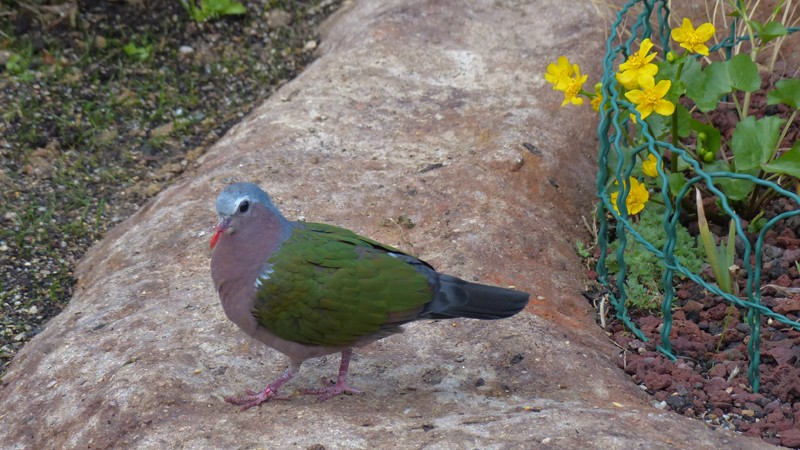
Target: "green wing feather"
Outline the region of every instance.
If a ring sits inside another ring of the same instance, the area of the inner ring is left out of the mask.
[[[426,277],[409,264],[386,253],[405,254],[398,250],[358,235],[348,230],[326,224],[306,223],[293,230],[293,234],[268,261],[272,271],[266,276],[261,278],[254,307],[254,315],[258,323],[283,339],[312,345],[347,346],[362,338],[412,319],[434,296]]]

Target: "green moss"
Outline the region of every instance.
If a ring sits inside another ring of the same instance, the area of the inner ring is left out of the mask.
[[[623,255],[627,268],[627,277],[626,281],[629,307],[645,309],[654,309],[659,308],[664,295],[659,289],[664,268],[663,261],[628,234],[628,243]],[[647,241],[657,249],[662,249],[667,240],[663,219],[664,207],[650,201],[640,215],[639,221],[633,224],[633,228]],[[677,223],[676,236],[676,243],[674,254],[679,263],[692,272],[699,272],[703,265],[704,255],[702,248],[698,247],[696,239],[690,235],[687,229],[681,225]],[[620,241],[616,240],[612,243],[607,261],[609,272],[618,277],[620,266],[617,256]]]

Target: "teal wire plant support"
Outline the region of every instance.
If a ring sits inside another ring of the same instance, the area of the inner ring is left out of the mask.
[[[664,295],[661,305],[663,324],[657,349],[671,359],[676,360],[669,337],[672,326],[672,304],[674,297],[674,278],[681,275],[746,312],[745,318],[750,334],[748,345],[749,363],[748,376],[754,393],[759,390],[760,330],[762,318],[769,318],[798,330],[800,324],[761,305],[760,278],[762,267],[762,249],[766,233],[780,221],[800,214],[800,208],[779,214],[767,222],[760,231],[754,244],[747,239],[741,218],[731,206],[731,200],[714,184],[723,179],[744,179],[775,192],[800,205],[800,196],[772,182],[741,173],[703,171],[703,165],[689,153],[669,142],[656,140],[653,130],[622,93],[622,89],[615,77],[616,67],[631,54],[633,45],[649,37],[666,54],[670,49],[669,9],[667,0],[631,0],[619,11],[612,25],[603,62],[601,117],[598,129],[599,149],[596,189],[599,200],[597,211],[600,257],[597,265],[598,279],[608,290],[616,315],[639,340],[648,340],[630,318],[626,305],[626,266],[623,253],[632,240],[657,256],[663,267],[660,285]],[[744,252],[742,256],[746,288],[736,296],[723,291],[682,265],[675,255],[676,232],[682,201],[696,186],[703,186],[704,190],[717,197],[721,211],[733,219],[738,237],[742,237]],[[660,160],[666,153],[690,166],[691,176],[677,193],[671,196],[668,174],[662,164],[658,164],[656,182],[661,187],[656,200],[664,205],[663,224],[667,240],[659,249],[643,238],[634,228],[625,205],[631,189],[630,178],[638,158],[653,155]],[[615,256],[621,269],[613,281],[608,278],[607,256],[611,226],[615,226],[615,238],[620,242]],[[724,41],[711,48],[711,52],[723,48],[730,60],[732,47],[748,37],[735,36],[733,31]],[[629,126],[634,111],[643,138],[631,143],[623,129]],[[641,11],[633,21],[631,9],[635,5],[641,5]],[[610,200],[610,190],[618,193],[615,206]],[[738,18],[734,18],[730,30],[735,30]],[[621,45],[619,36],[626,36],[630,36]]]

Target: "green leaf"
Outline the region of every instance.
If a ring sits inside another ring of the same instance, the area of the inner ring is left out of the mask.
[[[742,179],[724,178],[715,178],[714,184],[718,186],[728,198],[730,201],[741,201],[746,199],[756,186],[754,182]]]
[[[675,80],[677,72],[677,64],[664,60],[655,62],[657,67],[658,67],[658,71],[654,78],[656,82],[663,80]],[[675,84],[673,81],[673,87]]]
[[[776,88],[768,93],[768,104],[771,105],[781,103],[796,109],[800,108],[800,79],[785,79],[776,83]]]
[[[623,159],[623,163],[622,167],[624,171],[628,167],[635,163],[633,160],[633,153],[632,148],[625,146],[620,146],[620,151],[622,154]],[[612,147],[609,151],[607,157],[607,167],[610,173],[615,173],[617,169],[617,165],[619,161],[619,157],[615,149]]]
[[[778,37],[787,35],[788,31],[781,22],[771,21],[763,25],[756,21],[752,21],[755,30],[761,40],[765,44]]]
[[[190,14],[193,20],[198,23],[202,23],[207,21],[211,17],[212,13],[207,7],[207,5],[204,1],[199,7],[195,5],[190,11]]]
[[[146,45],[142,47],[138,47],[135,43],[130,42],[124,46],[123,49],[127,56],[143,61],[149,58],[151,54],[153,46],[151,45]]]
[[[234,15],[245,14],[247,11],[245,7],[239,2],[232,0],[205,0],[204,5],[211,13],[215,17],[227,15]]]
[[[586,246],[580,239],[576,239],[576,252],[581,258],[586,259],[590,258],[592,255],[591,253]]]
[[[26,71],[28,67],[28,65],[19,54],[11,54],[5,64],[6,70],[12,74],[19,75]]]
[[[756,120],[753,116],[749,116],[738,123],[733,133],[731,145],[733,152],[736,171],[740,172],[759,167],[770,160],[773,155],[784,119],[776,116],[769,116]]]
[[[694,166],[683,159],[684,158],[679,157],[678,162],[678,167],[676,172],[684,172],[687,170],[693,170]]]
[[[138,51],[138,47],[134,43],[130,42],[123,47],[123,49],[126,54],[126,55],[131,56],[135,55]]]
[[[761,217],[752,220],[748,225],[747,230],[749,233],[756,234],[760,232],[769,221],[765,218]]]
[[[672,116],[662,116],[658,114],[652,114],[644,121],[650,126],[650,131],[657,140],[661,140],[670,132]]]
[[[726,242],[725,249],[725,259],[726,269],[730,268],[734,264],[735,258],[735,246],[736,228],[734,219],[731,219],[729,223],[729,229],[728,238]]]
[[[770,163],[761,164],[762,169],[766,172],[784,174],[792,176],[800,179],[800,141],[796,141],[790,150],[787,151]]]
[[[723,63],[725,65],[732,88],[746,92],[753,92],[759,89],[761,85],[761,79],[759,75],[757,66],[747,54],[741,53],[734,56],[729,60]]]
[[[713,180],[714,184],[727,196],[729,200],[736,201],[740,201],[745,199],[755,187],[755,183],[747,180],[737,179],[725,177],[715,177]],[[706,172],[732,172],[731,167],[724,161],[716,160],[712,162],[705,164],[703,168]],[[757,175],[758,169],[745,172],[750,175]]]
[[[701,195],[699,189],[695,188],[695,195],[696,207],[698,218],[698,227],[702,245],[706,253],[707,260],[712,270],[715,279],[720,288],[726,292],[731,292],[731,288],[730,277],[728,268],[731,264],[726,263],[728,254],[733,252],[733,239],[729,233],[729,242],[727,247],[722,241],[719,248],[718,248],[710,231],[703,207]],[[733,220],[730,225],[733,226]]]
[[[227,6],[223,12],[223,14],[228,15],[238,15],[245,14],[247,11],[246,7],[242,4],[238,2],[231,2],[231,4]]]
[[[677,196],[680,191],[686,183],[687,181],[682,173],[668,173],[667,176],[670,193],[674,196]]]
[[[722,160],[716,160],[712,162],[704,164],[703,170],[707,172],[732,172],[731,168],[729,164]]]
[[[695,59],[688,59],[680,79],[685,83],[687,96],[692,99],[702,112],[708,112],[714,110],[717,106],[720,97],[731,92],[731,82],[727,67],[724,62],[713,62],[704,69],[701,70],[700,65]]]
[[[722,62],[713,62],[701,71],[700,64],[695,60],[688,58],[680,80],[686,85],[686,93],[697,105],[702,112],[708,112],[716,108],[720,97],[730,93],[734,89],[746,92],[753,92],[760,88],[761,81],[756,64],[745,54],[738,54],[729,60]]]
[[[691,126],[690,121],[692,120],[690,114],[687,109],[683,105],[678,102],[674,102],[676,106],[676,112],[674,116],[677,118],[678,128],[678,136],[682,138],[686,137],[690,134]]]

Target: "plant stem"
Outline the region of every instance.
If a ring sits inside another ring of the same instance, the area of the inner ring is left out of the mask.
[[[787,36],[780,36],[775,39],[775,43],[773,49],[772,55],[768,67],[768,73],[773,73],[775,64],[782,44],[786,37]],[[783,6],[784,10],[783,12],[782,23],[786,26],[789,13],[791,6],[792,0],[787,0],[786,2],[782,2],[783,4],[779,4],[778,7]],[[770,18],[770,20],[773,20],[777,14],[778,8],[776,8]]]
[[[779,148],[780,148],[781,144],[798,114],[798,110],[794,110],[783,128],[779,138],[776,143],[775,147],[772,152],[772,157],[771,155],[770,160],[776,155]]]
[[[756,45],[754,32],[751,23],[751,19],[743,9],[740,9],[739,11],[743,19],[744,24],[751,43],[751,50],[750,54],[752,62],[756,63],[757,56],[760,48],[761,47]],[[748,115],[751,96],[751,92],[745,92],[744,99],[740,116],[740,120],[745,119]]]
[[[737,113],[740,118],[740,120],[743,119],[743,111],[741,106],[735,94],[735,92],[730,93],[730,97],[732,100],[737,111]]]
[[[678,128],[678,116],[677,112],[672,114],[671,121],[671,129],[672,145],[677,148],[679,143]],[[677,152],[671,152],[670,168],[672,173],[678,173],[678,156]],[[680,79],[684,65],[684,61],[681,61],[678,66],[676,72],[675,81],[680,80]]]

